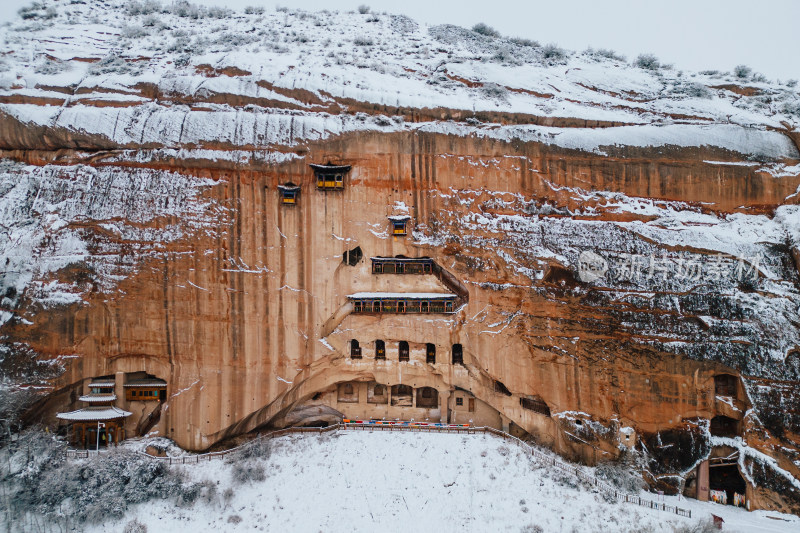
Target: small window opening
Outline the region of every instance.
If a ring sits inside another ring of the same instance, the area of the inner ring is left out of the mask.
[[[463,365],[463,348],[461,344],[453,344],[452,349],[452,364],[459,364]]]
[[[406,228],[407,220],[392,220],[392,234],[398,236],[403,236],[407,235]]]
[[[284,185],[278,186],[280,192],[281,198],[281,203],[285,205],[296,205],[298,197],[299,197],[300,187],[293,183],[289,182]]]
[[[426,343],[426,364],[436,364],[436,349],[435,345],[431,343]]]
[[[375,345],[376,350],[375,357],[377,359],[384,360],[386,357],[385,342],[382,340],[376,340]]]
[[[344,263],[350,266],[356,266],[363,256],[362,250],[359,245],[353,249],[343,252],[343,263]]]
[[[361,348],[359,343],[356,339],[352,339],[351,342],[351,358],[356,359],[360,359],[362,356]]]
[[[410,355],[409,345],[407,341],[400,341],[399,346],[399,361],[409,361]]]

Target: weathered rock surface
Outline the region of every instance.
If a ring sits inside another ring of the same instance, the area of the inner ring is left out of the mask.
[[[0,96],[0,146],[6,159],[0,179],[2,326],[5,354],[34,354],[64,367],[59,377],[41,376],[53,391],[29,412],[28,419],[54,423],[54,413],[77,407],[77,397],[90,377],[143,371],[168,381],[168,391],[155,429],[189,449],[202,449],[258,428],[330,422],[344,415],[482,422],[530,436],[569,457],[594,462],[615,458],[625,446],[636,446],[647,458],[651,484],[674,492],[715,447],[715,416],[733,421],[742,471],[750,484],[752,505],[800,511],[800,397],[800,274],[800,166],[795,119],[757,106],[764,93],[790,105],[798,94],[768,85],[735,88],[717,79],[714,98],[674,96],[688,81],[578,56],[547,66],[532,46],[522,65],[468,60],[509,46],[441,27],[425,32],[401,17],[379,17],[374,35],[387,30],[409,50],[423,42],[443,48],[406,59],[384,51],[385,68],[330,65],[312,40],[305,58],[271,49],[262,66],[245,52],[249,40],[229,54],[212,50],[166,71],[164,65],[185,57],[169,50],[119,52],[123,40],[77,45],[64,38],[48,47],[72,69],[62,77],[36,74],[7,32],[6,50],[16,72]],[[453,315],[354,314],[346,296],[358,292],[451,292],[464,290],[463,305]],[[447,276],[372,274],[369,257],[431,257]],[[351,164],[343,191],[319,191],[309,163]],[[375,384],[412,386],[414,400],[394,391],[385,403],[374,395]],[[71,31],[62,16],[34,30],[43,38]],[[282,205],[278,186],[289,182],[301,186],[297,205]],[[387,216],[408,214],[410,235],[393,237]],[[366,24],[315,13],[314,19],[352,32]],[[734,392],[721,394],[715,376],[735,376]],[[173,29],[204,23],[165,13]],[[107,73],[79,58],[122,62]],[[357,246],[364,256],[352,267],[342,256]],[[284,23],[306,28],[306,18],[287,12]],[[227,22],[231,36],[251,19],[239,17]],[[36,381],[35,369],[13,375],[16,382]],[[429,387],[437,392],[430,407],[417,392]],[[589,257],[599,261],[593,276],[579,265]],[[375,360],[376,340],[385,341],[386,360]],[[409,344],[409,362],[398,361],[401,340]],[[463,346],[463,364],[452,364],[454,345]],[[268,17],[257,24],[289,34]],[[352,339],[359,341],[363,357],[351,358]],[[429,343],[435,347],[435,363],[428,363]],[[550,413],[530,408],[541,401]],[[138,47],[156,46],[143,37]]]

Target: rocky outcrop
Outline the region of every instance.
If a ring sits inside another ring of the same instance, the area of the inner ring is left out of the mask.
[[[792,128],[780,130],[770,115],[760,124],[731,123],[703,100],[670,101],[671,89],[653,89],[651,75],[603,68],[629,80],[612,87],[587,58],[544,69],[554,85],[545,90],[536,78],[523,88],[486,79],[457,62],[442,73],[410,66],[386,75],[423,93],[418,102],[385,100],[384,86],[362,78],[380,96],[351,92],[339,76],[358,77],[363,70],[351,66],[342,74],[300,61],[282,74],[310,73],[335,78],[322,90],[305,74],[288,87],[284,76],[268,76],[238,55],[239,65],[204,61],[167,76],[153,54],[154,75],[40,85],[36,92],[62,94],[63,105],[49,107],[28,90],[9,88],[0,107],[0,147],[4,149],[0,196],[4,261],[0,333],[12,352],[60,362],[63,374],[40,376],[53,390],[28,415],[51,424],[88,378],[140,371],[168,381],[162,406],[132,425],[132,431],[156,431],[188,449],[204,449],[261,428],[324,424],[343,416],[399,417],[495,425],[550,446],[566,456],[592,463],[615,458],[628,446],[645,457],[649,482],[662,490],[683,491],[698,464],[715,453],[714,432],[732,430],[746,448],[770,458],[748,473],[757,506],[799,510],[788,476],[800,477],[796,461],[800,432],[796,393],[800,326],[797,321],[800,161]],[[426,315],[356,313],[348,295],[359,293],[445,293],[459,295],[456,312]],[[435,269],[423,274],[374,274],[370,257],[431,257]],[[310,163],[351,165],[342,190],[319,190]],[[388,216],[409,215],[408,235],[393,235]],[[295,204],[285,204],[279,186],[290,182],[300,187]],[[448,42],[454,30],[438,30],[424,38]],[[472,111],[458,99],[484,90]],[[103,95],[125,105],[97,105]],[[389,16],[382,24],[395,30],[401,22]],[[485,92],[506,95],[502,106]],[[714,104],[729,111],[725,94]]]

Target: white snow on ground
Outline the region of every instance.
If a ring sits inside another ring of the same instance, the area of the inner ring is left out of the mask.
[[[692,509],[692,520],[626,503],[609,502],[591,488],[581,485],[572,476],[548,469],[514,445],[492,436],[430,433],[352,431],[320,435],[288,436],[272,441],[272,452],[268,459],[248,459],[265,465],[266,481],[237,483],[232,476],[233,466],[221,460],[181,467],[193,481],[211,480],[216,483],[218,496],[232,488],[232,496],[207,504],[198,502],[192,508],[179,508],[169,501],[153,502],[130,509],[122,521],[89,527],[88,532],[118,531],[134,517],[152,531],[225,531],[336,532],[341,531],[434,532],[536,531],[537,524],[544,532],[564,531],[597,532],[654,531],[673,532],[676,528],[693,525],[714,513],[725,519],[725,531],[754,532],[784,532],[800,528],[800,517],[771,512],[759,511],[749,513],[743,509],[665,496],[665,503]],[[657,499],[656,495],[644,493],[646,499]]]
[[[179,3],[133,2],[70,4],[68,9],[53,0],[42,0],[41,13],[0,28],[0,97],[46,98],[64,105],[36,106],[12,99],[0,109],[26,122],[102,135],[120,144],[152,142],[173,148],[188,143],[226,142],[264,146],[312,140],[359,129],[396,130],[421,126],[380,117],[358,122],[352,113],[327,114],[334,97],[385,105],[387,114],[400,107],[512,112],[613,123],[622,126],[602,131],[580,128],[457,126],[446,123],[426,123],[425,127],[457,133],[540,139],[554,145],[594,151],[616,144],[697,146],[712,145],[764,157],[798,157],[797,150],[782,133],[768,130],[797,130],[800,119],[800,96],[794,86],[757,79],[737,79],[729,73],[686,73],[664,68],[649,71],[599,53],[562,51],[554,58],[536,43],[484,36],[455,26],[427,26],[402,16],[370,13],[314,12],[287,9],[263,14],[205,10]],[[167,103],[174,94],[210,100],[203,110]],[[142,103],[141,83],[150,84],[161,92],[158,102]],[[218,104],[217,95],[232,95],[253,100],[239,107]],[[748,97],[717,86],[737,84],[750,87],[754,93]],[[95,107],[89,104],[100,100],[123,103],[131,107]],[[286,90],[305,90],[308,98],[288,96]],[[54,91],[54,86],[75,88],[73,93]]]

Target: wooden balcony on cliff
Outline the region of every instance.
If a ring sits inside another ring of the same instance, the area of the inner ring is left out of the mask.
[[[551,413],[549,408],[543,400],[539,398],[531,398],[521,397],[520,400],[520,404],[523,409],[530,410],[543,415],[550,417]]]
[[[344,177],[351,169],[351,165],[334,165],[329,162],[324,165],[312,164],[309,166],[313,169],[318,190],[344,190]]]
[[[299,197],[300,191],[300,187],[291,182],[284,184],[277,187],[280,193],[280,200],[282,205],[296,205]]]
[[[355,314],[432,314],[453,313],[457,296],[453,294],[443,293],[397,293],[379,292],[373,293],[362,292],[347,296],[353,302]]]
[[[383,257],[371,257],[372,267],[372,274],[431,274],[433,271],[433,260],[429,258]]]
[[[388,217],[390,221],[393,236],[403,236],[407,235],[407,224],[410,219],[410,217],[406,215],[397,215],[395,216],[390,216]]]
[[[144,378],[129,381],[123,385],[127,401],[166,401],[166,387],[167,385],[165,381],[157,378]]]

